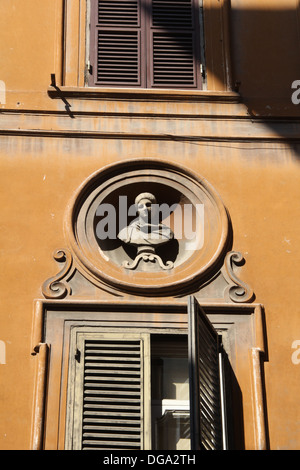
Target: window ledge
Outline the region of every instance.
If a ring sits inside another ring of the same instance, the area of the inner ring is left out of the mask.
[[[49,95],[52,99],[65,97],[67,98],[96,100],[99,99],[126,99],[144,100],[171,101],[186,100],[190,101],[211,102],[238,103],[240,102],[240,96],[238,93],[230,91],[217,92],[213,91],[194,90],[150,89],[109,88],[81,87],[51,86],[47,90]]]

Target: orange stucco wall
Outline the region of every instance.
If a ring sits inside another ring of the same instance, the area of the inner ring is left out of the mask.
[[[0,198],[1,216],[0,247],[1,259],[0,282],[0,340],[4,342],[6,354],[0,358],[0,449],[29,449],[33,406],[33,393],[36,358],[30,354],[34,299],[41,297],[41,284],[58,269],[52,258],[53,251],[66,245],[63,224],[67,204],[79,185],[92,173],[107,164],[131,158],[156,158],[183,165],[207,179],[218,191],[230,213],[233,229],[233,248],[244,253],[246,261],[241,277],[254,289],[257,302],[264,304],[266,320],[267,360],[264,367],[269,440],[271,449],[300,449],[299,410],[300,347],[299,274],[299,210],[300,106],[291,102],[291,83],[300,79],[300,13],[298,0],[231,0],[230,21],[231,54],[233,83],[239,82],[240,101],[219,96],[224,90],[219,83],[224,81],[208,71],[207,99],[199,99],[196,93],[180,100],[156,99],[159,94],[141,98],[133,93],[122,99],[108,98],[102,94],[87,100],[85,95],[70,95],[67,99],[75,116],[68,115],[63,99],[49,97],[50,74],[55,73],[60,86],[62,74],[63,2],[59,0],[3,0],[0,18],[0,79],[2,83],[0,98]],[[215,4],[206,0],[207,14],[212,14]],[[253,444],[249,438],[248,449]]]

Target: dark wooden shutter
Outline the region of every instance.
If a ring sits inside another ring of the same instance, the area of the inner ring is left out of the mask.
[[[190,297],[188,309],[189,313],[189,355],[190,377],[190,395],[191,417],[191,450],[223,450],[222,420],[220,370],[219,361],[219,340],[218,335],[205,314],[194,297]]]
[[[152,0],[152,14],[149,37],[149,43],[150,55],[149,59],[151,76],[150,79],[152,87],[184,88],[197,87],[198,85],[200,63],[199,58],[199,11],[196,12],[194,6],[194,0]]]
[[[129,341],[109,339],[111,340],[85,340],[84,374],[83,410],[82,449],[141,449],[142,392],[141,373],[142,364],[140,340]]]
[[[95,0],[92,3],[92,19],[91,23],[92,35],[92,61],[94,84],[98,85],[117,86],[139,86],[142,84],[141,67],[141,47],[142,43],[141,32],[141,21],[140,0]]]
[[[197,0],[91,0],[91,63],[89,84],[101,86],[177,88],[200,88],[201,83],[200,64],[200,32],[199,9]]]

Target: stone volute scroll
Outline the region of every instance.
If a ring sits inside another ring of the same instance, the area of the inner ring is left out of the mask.
[[[62,249],[54,251],[53,258],[59,263],[63,263],[63,267],[59,273],[46,281],[44,283],[42,286],[42,291],[45,298],[54,299],[60,299],[66,297],[67,295],[71,295],[71,287],[68,282],[68,278],[72,272],[72,255],[68,249]]]
[[[218,193],[205,179],[185,168],[171,163],[148,159],[124,161],[102,168],[84,181],[74,194],[66,210],[65,223],[66,247],[55,252],[54,257],[60,266],[58,274],[49,278],[43,285],[42,292],[46,298],[61,299],[66,297],[96,299],[111,295],[121,297],[132,295],[147,297],[183,297],[191,293],[198,293],[200,297],[233,302],[248,302],[252,297],[252,290],[240,280],[236,271],[241,263],[242,254],[230,251],[231,229],[227,211]]]

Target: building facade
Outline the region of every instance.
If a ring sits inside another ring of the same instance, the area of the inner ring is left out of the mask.
[[[1,196],[0,449],[20,449],[191,449],[300,450],[298,383],[300,378],[299,246],[300,64],[300,0],[194,0],[176,1],[136,0],[4,0],[1,13],[0,108]]]

